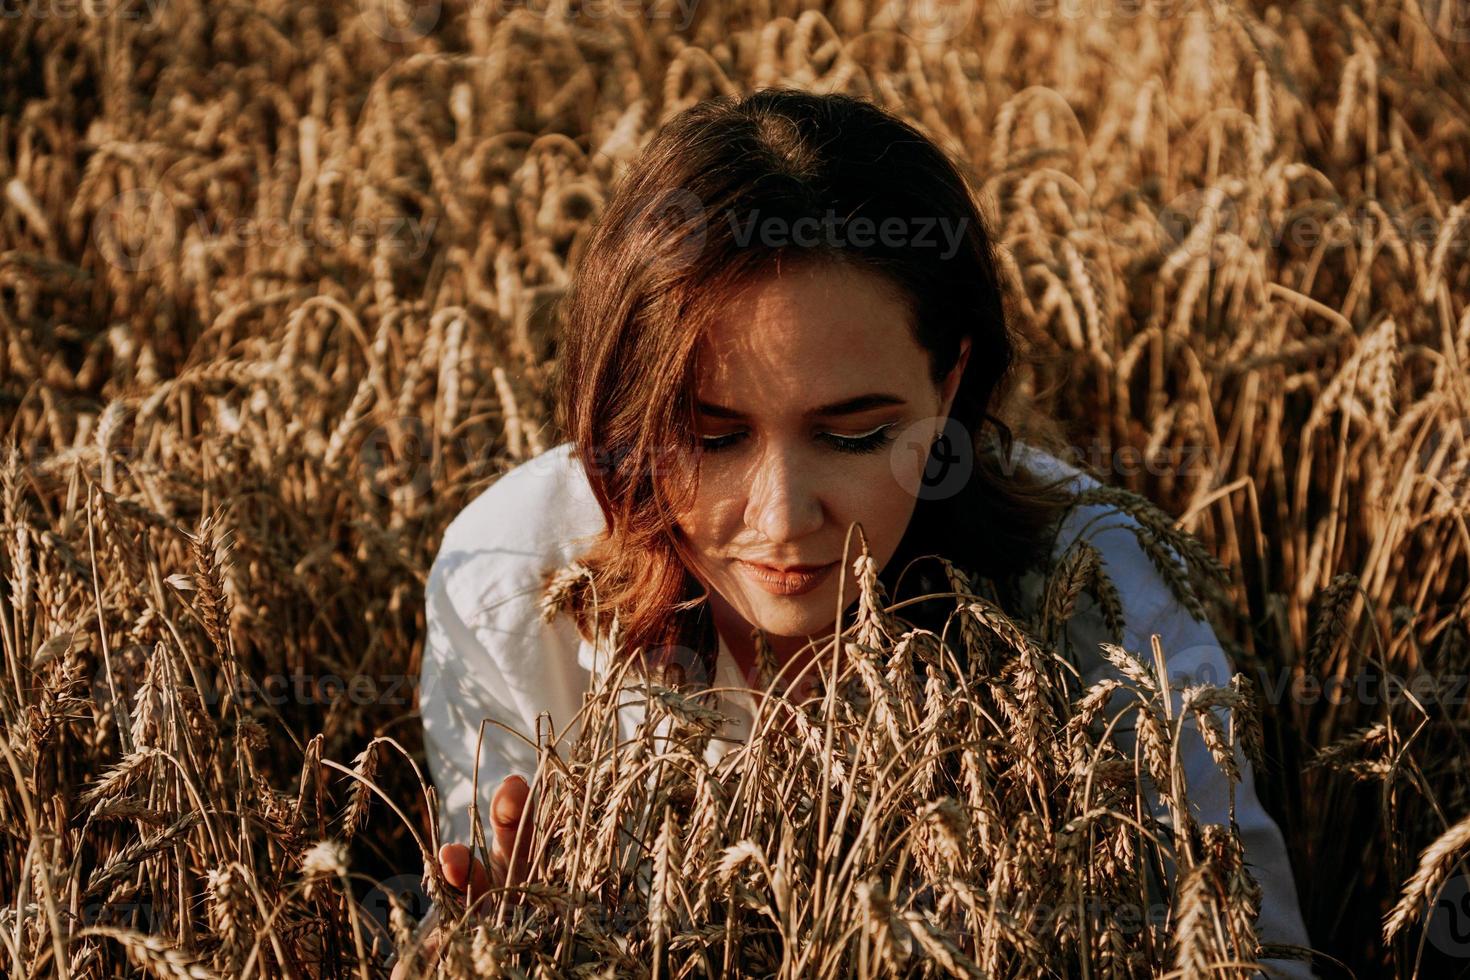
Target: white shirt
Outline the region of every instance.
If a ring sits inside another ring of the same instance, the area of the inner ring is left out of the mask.
[[[476,746],[482,719],[492,719],[524,734],[529,742],[487,724],[480,752],[480,815],[487,820],[489,798],[504,776],[519,772],[529,783],[536,769],[536,716],[547,711],[558,736],[583,706],[583,695],[608,666],[608,652],[582,639],[570,614],[560,613],[548,624],[540,618],[540,577],[547,568],[566,566],[605,527],[602,513],[568,441],[504,473],[460,512],[446,530],[426,586],[426,634],[419,694],[427,760],[440,797],[442,841],[470,842],[469,814]],[[1188,683],[1226,684],[1234,672],[1210,625],[1194,617],[1178,602],[1128,528],[1137,524],[1131,516],[1108,505],[1075,506],[1062,523],[1054,554],[1061,555],[1079,535],[1096,547],[1124,605],[1124,646],[1151,663],[1150,633],[1160,634],[1177,715]],[[1236,814],[1248,865],[1262,888],[1260,934],[1263,941],[1309,945],[1281,831],[1256,798],[1251,765],[1237,748]],[[1228,824],[1229,785],[1190,720],[1179,747],[1189,803],[1199,821]],[[1090,596],[1083,594],[1066,629],[1087,684],[1122,674],[1098,652],[1098,641],[1109,638]],[[1019,445],[1022,464],[1048,477],[1070,475],[1074,490],[1096,486],[1098,482],[1046,452]],[[742,740],[748,737],[755,703],[747,694],[720,692],[718,708],[733,720],[717,734]],[[747,687],[721,637],[713,686]],[[1302,961],[1265,960],[1281,976],[1310,979],[1314,975]],[[644,710],[634,703],[620,711],[621,738],[631,738]],[[1125,752],[1131,752],[1134,739],[1125,719],[1114,732]],[[1169,824],[1168,811],[1149,787],[1147,797],[1156,817]],[[714,737],[705,755],[713,764],[730,743]],[[1041,578],[1034,571],[1021,582],[1033,603]],[[1131,698],[1119,690],[1107,714]]]

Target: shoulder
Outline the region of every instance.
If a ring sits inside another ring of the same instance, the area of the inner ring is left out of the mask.
[[[1008,460],[1009,465],[1024,470],[1030,475],[1046,480],[1064,480],[1071,489],[1080,490],[1101,485],[1095,477],[1044,448],[1016,439],[1012,445],[1013,451]]]
[[[440,821],[448,839],[469,839],[468,811],[477,772],[482,793],[512,771],[529,778],[537,771],[537,744],[544,712],[558,729],[576,718],[589,677],[575,626],[565,616],[548,623],[540,618],[541,573],[571,555],[583,534],[601,532],[601,512],[570,444],[560,445],[503,473],[473,498],[446,527],[426,583],[424,641],[418,676],[418,707],[423,724],[425,753],[441,797]]]
[[[1125,621],[1131,626],[1148,624],[1169,613],[1178,611],[1178,601],[1144,544],[1147,531],[1141,522],[1117,503],[1100,500],[1091,500],[1071,505],[1059,522],[1051,552],[1052,561],[1057,561],[1083,541],[1097,550],[1104,570],[1117,590],[1124,609]],[[1017,442],[1014,462],[1032,474],[1046,480],[1060,480],[1073,494],[1102,489],[1107,486],[1092,474],[1046,450]],[[1174,561],[1183,569],[1182,559],[1170,550]]]
[[[604,520],[580,462],[572,453],[572,443],[565,442],[505,472],[461,510],[447,526],[433,562],[426,588],[431,597],[447,598],[468,616],[517,596],[522,596],[539,583],[543,571],[569,561],[587,539],[603,531]]]

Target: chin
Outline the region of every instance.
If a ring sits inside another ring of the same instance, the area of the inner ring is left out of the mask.
[[[794,614],[784,611],[765,609],[766,615],[757,615],[753,623],[764,632],[772,636],[805,638],[818,632],[829,629],[832,623],[830,609],[827,602],[812,601],[811,597],[802,597],[808,600],[806,612],[798,611]],[[815,611],[817,607],[821,608],[821,614]]]

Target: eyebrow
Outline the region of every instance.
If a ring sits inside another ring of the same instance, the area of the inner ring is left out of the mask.
[[[906,404],[905,400],[894,394],[878,392],[865,394],[814,408],[805,413],[809,417],[832,417],[855,414],[881,407]],[[738,420],[745,420],[749,417],[744,413],[729,407],[699,400],[697,407],[701,413],[719,418]]]

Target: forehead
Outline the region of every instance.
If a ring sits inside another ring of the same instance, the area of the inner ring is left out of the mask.
[[[702,336],[697,362],[701,392],[725,390],[739,394],[799,391],[817,401],[819,395],[845,389],[868,380],[892,379],[899,384],[917,364],[921,373],[927,357],[915,340],[910,305],[888,279],[874,271],[831,262],[790,265],[761,274],[724,299],[711,315]]]

